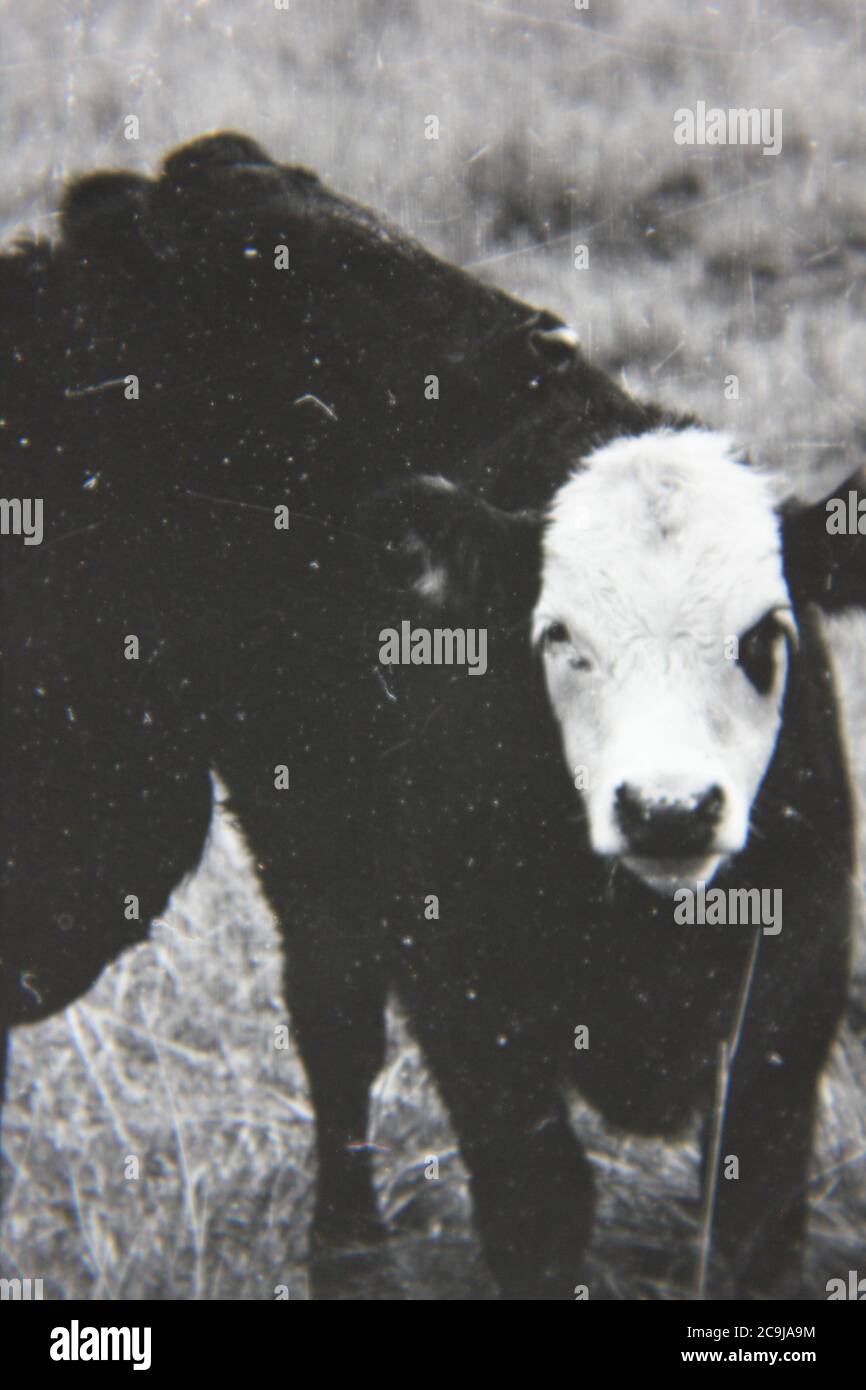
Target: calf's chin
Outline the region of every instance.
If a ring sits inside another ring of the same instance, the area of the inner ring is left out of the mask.
[[[726,860],[726,856],[715,854],[699,858],[664,860],[656,860],[627,855],[620,858],[619,863],[627,870],[657,894],[669,897],[679,890],[684,889],[695,891],[699,882],[709,885],[722,865]]]

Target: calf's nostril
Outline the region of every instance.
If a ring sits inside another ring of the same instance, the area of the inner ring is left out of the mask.
[[[615,811],[617,823],[631,850],[640,855],[675,858],[709,851],[724,805],[723,790],[716,784],[699,792],[684,796],[650,795],[625,782],[617,787],[615,798]]]
[[[724,798],[722,790],[718,785],[713,785],[699,798],[694,808],[694,814],[703,820],[708,822],[714,827],[718,824],[724,804]]]

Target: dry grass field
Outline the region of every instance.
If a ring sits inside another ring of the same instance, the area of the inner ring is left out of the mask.
[[[438,252],[575,324],[588,354],[632,389],[729,427],[769,466],[786,468],[812,497],[864,458],[866,328],[866,6],[862,0],[725,0],[725,4],[591,0],[587,11],[563,0],[289,0],[285,11],[258,0],[0,0],[0,232],[50,231],[63,179],[101,165],[151,169],[169,146],[208,129],[235,127],[256,136],[274,156],[314,167],[331,185],[385,212]],[[303,1299],[313,1120],[297,1054],[273,1049],[273,1028],[284,1021],[276,929],[237,829],[218,811],[204,864],[175,894],[149,943],[114,964],[90,994],[61,1016],[14,1034],[4,1146],[7,1197],[0,1241],[0,1275],[44,1278],[46,1298],[270,1299],[280,1283]],[[374,1131],[383,1206],[395,1224],[393,1297],[454,1299],[491,1296],[469,1230],[465,1179],[445,1117],[412,1039],[394,1016],[389,1064],[376,1085]],[[694,1260],[671,1253],[696,1243],[696,1148],[624,1140],[583,1111],[577,1116],[606,1182],[591,1274],[593,1298],[686,1298],[693,1292]],[[851,1011],[825,1090],[808,1266],[811,1297],[823,1297],[824,1280],[866,1263],[866,973],[861,946]],[[673,143],[673,111],[696,103],[782,108],[785,143],[775,159],[754,148],[688,148]],[[861,809],[866,791],[866,623],[845,617],[832,628]],[[441,1181],[424,1181],[426,1155],[440,1155]],[[440,140],[424,140],[424,117],[439,116]],[[139,140],[124,138],[126,115],[139,116]],[[575,245],[588,246],[589,268],[574,269]],[[139,1156],[139,1180],[124,1177],[126,1156]],[[739,377],[739,400],[725,399],[725,377]]]

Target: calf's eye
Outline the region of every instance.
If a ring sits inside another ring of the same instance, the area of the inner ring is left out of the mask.
[[[565,624],[561,622],[553,622],[544,631],[542,640],[547,647],[570,642],[570,636],[567,628]]]
[[[582,672],[589,672],[595,667],[592,659],[584,652],[579,650],[575,647],[572,635],[565,623],[557,621],[549,624],[543,631],[540,639],[542,647],[549,651],[557,649],[570,648],[567,657],[567,663],[570,668]]]
[[[779,639],[786,635],[786,628],[775,612],[770,612],[740,637],[738,645],[738,663],[758,693],[765,695],[770,693],[774,685],[776,676]]]

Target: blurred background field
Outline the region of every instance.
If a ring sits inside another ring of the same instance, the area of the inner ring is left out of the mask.
[[[816,496],[863,461],[866,342],[866,5],[860,0],[734,0],[704,5],[682,0],[593,0],[580,12],[570,0],[289,0],[285,11],[264,0],[0,0],[0,233],[50,233],[63,180],[101,165],[151,170],[170,146],[206,130],[233,127],[255,135],[275,157],[312,166],[334,187],[386,213],[436,251],[574,324],[589,355],[634,390],[727,426],[768,466],[786,468],[803,495]],[[0,1275],[44,1278],[47,1297],[269,1298],[280,1283],[304,1298],[313,1121],[297,1055],[273,1049],[273,1028],[284,1021],[276,931],[236,830],[220,815],[203,868],[176,894],[148,945],[120,960],[87,998],[53,1021],[15,1033],[4,1144],[8,1198],[0,1245]],[[395,1016],[389,1064],[376,1089],[373,1138],[404,1298],[452,1298],[490,1294],[468,1233],[466,1182],[443,1114],[411,1040]],[[694,1269],[671,1253],[696,1237],[694,1149],[626,1141],[580,1115],[607,1192],[591,1271],[593,1297],[688,1297]],[[825,1279],[866,1265],[866,998],[861,947],[851,1015],[826,1088],[809,1260],[810,1294],[822,1298]],[[682,148],[673,142],[673,111],[702,99],[710,105],[782,108],[784,140],[778,159],[753,148]],[[865,624],[849,617],[832,625],[861,807],[866,789]],[[440,1183],[423,1180],[426,1155],[440,1155]],[[124,1178],[124,1157],[140,1156],[140,1179]],[[439,117],[439,141],[424,139],[426,116]],[[123,138],[126,116],[139,117],[139,140]],[[589,268],[574,268],[576,245],[588,246]],[[739,399],[725,399],[725,379],[738,377]]]

